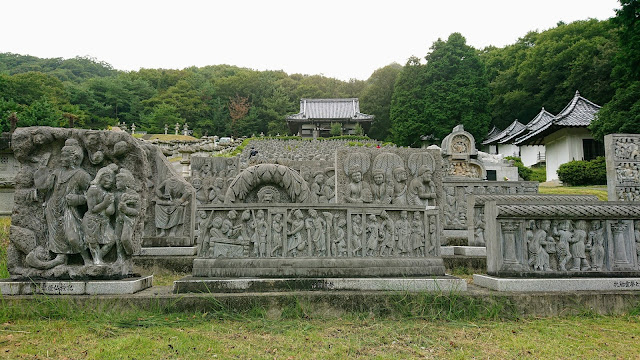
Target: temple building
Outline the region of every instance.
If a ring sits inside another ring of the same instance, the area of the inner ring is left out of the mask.
[[[331,127],[333,123],[339,123],[341,126],[341,135],[356,135],[356,126],[358,123],[366,134],[374,120],[374,116],[366,114],[360,113],[359,102],[359,98],[329,99],[308,99],[304,98],[300,100],[300,113],[285,117],[291,133],[304,137],[327,137],[331,136]]]
[[[591,160],[604,154],[604,145],[594,139],[588,127],[595,117],[600,108],[600,106],[583,97],[576,91],[573,99],[560,113],[552,117],[537,115],[538,121],[532,129],[516,138],[514,144],[520,146],[544,145],[546,152],[546,171],[547,181],[558,180],[557,171],[560,165],[575,160]]]

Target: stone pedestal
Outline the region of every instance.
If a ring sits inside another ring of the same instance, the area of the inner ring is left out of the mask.
[[[23,281],[0,280],[0,294],[5,295],[32,295],[36,294],[55,295],[99,295],[122,294],[131,294],[139,292],[152,286],[153,276],[147,276],[115,280],[45,280]]]

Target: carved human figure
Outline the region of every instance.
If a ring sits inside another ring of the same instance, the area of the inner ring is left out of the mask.
[[[394,230],[395,227],[393,222],[390,218],[387,212],[383,210],[380,216],[382,221],[379,230],[381,239],[379,252],[380,256],[393,256],[395,245]]]
[[[634,236],[636,248],[637,262],[637,264],[640,264],[640,220],[636,220],[635,222],[634,220]]]
[[[177,177],[170,177],[162,182],[156,190],[155,221],[155,225],[159,232],[157,236],[162,237],[166,235],[167,229],[171,237],[175,236],[180,225],[184,224],[184,220],[185,206],[189,200],[189,194],[186,190],[184,185]]]
[[[336,232],[336,236],[334,241],[336,244],[337,252],[337,256],[342,257],[347,257],[347,249],[346,234],[344,228],[346,225],[346,220],[341,217],[337,218]]]
[[[117,191],[116,196],[116,220],[115,231],[116,239],[117,261],[121,262],[132,255],[134,250],[134,232],[136,228],[141,208],[141,197],[136,190],[135,185],[135,179],[132,173],[128,170],[121,167],[116,177],[116,187]]]
[[[329,203],[335,203],[336,199],[335,198],[335,175],[331,176],[328,176],[325,181],[323,191],[324,195],[327,199],[328,204]]]
[[[435,206],[435,186],[431,179],[432,173],[428,166],[423,165],[418,169],[416,178],[412,179],[408,188],[407,199],[409,205],[419,206],[429,205],[429,200]]]
[[[294,210],[292,216],[287,220],[290,225],[290,229],[287,231],[288,241],[288,252],[291,256],[295,257],[306,248],[306,244],[301,233],[305,226],[304,218],[300,209]]]
[[[407,211],[402,210],[400,215],[400,219],[395,222],[395,239],[399,254],[402,256],[409,256],[411,251],[410,244],[411,229],[411,225],[408,219],[408,215]]]
[[[255,219],[251,211],[247,209],[242,212],[240,216],[239,229],[239,233],[238,240],[243,244],[245,251],[245,255],[248,255],[248,249],[249,245],[252,240],[255,233],[256,225]],[[257,248],[254,248],[254,255],[257,256]]]
[[[385,174],[383,170],[373,170],[373,178],[374,182],[370,186],[372,194],[373,203],[382,204],[390,204],[392,200],[394,191],[393,186],[385,181]]]
[[[347,193],[344,200],[348,203],[370,203],[372,200],[372,196],[370,187],[368,183],[362,180],[362,173],[359,167],[354,167],[351,171],[351,181],[348,187]]]
[[[205,162],[201,167],[199,173],[199,177],[202,179],[207,179],[213,176],[212,172],[211,171],[211,166],[210,164]]]
[[[575,229],[573,235],[569,240],[570,246],[570,250],[573,261],[573,266],[568,270],[572,271],[589,270],[590,266],[587,261],[586,256],[585,250],[585,246],[587,239],[587,222],[584,220],[578,220],[575,225]]]
[[[428,241],[429,247],[426,252],[431,255],[436,255],[436,233],[437,229],[436,224],[436,217],[434,216],[429,216],[429,236]]]
[[[394,189],[394,193],[392,201],[392,204],[399,205],[407,205],[407,183],[406,185],[407,177],[407,170],[403,167],[397,167],[393,169],[393,175],[395,182]]]
[[[545,248],[547,242],[548,220],[545,227],[541,221],[539,227],[534,220],[528,221],[528,228],[526,236],[528,242],[529,262],[529,266],[535,271],[550,271],[549,256]]]
[[[224,185],[224,179],[220,177],[216,178],[212,187],[209,192],[208,199],[211,204],[219,204],[224,202],[224,199],[225,195],[223,191]]]
[[[101,133],[98,131],[87,131],[84,136],[83,139],[84,144],[89,156],[88,155],[89,160],[93,165],[97,165],[104,160],[104,154],[99,148],[101,140]]]
[[[605,251],[604,248],[604,231],[599,220],[593,220],[591,223],[591,229],[588,236],[588,245],[590,245],[591,263],[591,270],[597,271],[601,271],[603,268]],[[637,236],[636,239],[637,242]]]
[[[257,257],[267,257],[267,245],[268,225],[265,219],[264,211],[260,209],[256,212],[255,217],[255,231],[252,238],[254,246],[254,250]]]
[[[379,228],[376,216],[374,214],[370,214],[366,225],[366,229],[367,247],[366,256],[375,256],[378,249],[378,243],[380,236],[379,232]]]
[[[271,229],[272,233],[272,242],[271,257],[277,257],[281,256],[283,248],[283,230],[284,226],[282,222],[282,213],[276,213],[273,217]]]
[[[310,217],[306,219],[305,223],[305,227],[307,230],[308,236],[312,241],[315,254],[319,256],[326,256],[326,247],[325,230],[326,223],[324,219],[319,215],[315,209],[310,209],[308,212]]]
[[[571,223],[568,219],[560,223],[558,227],[554,228],[553,233],[556,236],[558,236],[558,241],[556,247],[556,254],[558,261],[558,269],[561,271],[567,271],[566,266],[567,262],[571,259],[571,253],[569,247],[569,241],[572,237],[573,234],[571,230]]]
[[[45,193],[45,206],[44,211],[47,229],[47,249],[55,254],[60,259],[66,260],[68,255],[80,253],[83,258],[85,265],[91,264],[92,260],[87,250],[81,226],[82,218],[80,207],[86,204],[85,192],[89,186],[91,179],[90,175],[79,167],[83,158],[83,150],[75,139],[67,139],[60,155],[60,167],[52,171],[45,166],[39,168],[34,174],[34,182],[38,191]]]
[[[420,212],[416,211],[413,215],[413,219],[411,222],[411,236],[412,254],[415,256],[425,256],[424,250],[425,250],[424,244],[425,232],[424,227],[424,223]]]
[[[351,224],[352,236],[351,238],[352,242],[352,252],[353,256],[362,256],[363,251],[362,244],[362,237],[364,230],[362,226],[362,220],[360,215],[354,215],[352,219],[352,226]]]
[[[455,193],[455,187],[451,186],[445,188],[445,206],[444,213],[445,219],[447,224],[459,224],[459,220],[457,214],[456,200]]]
[[[326,187],[325,182],[325,177],[323,172],[319,171],[314,174],[314,180],[310,187],[312,202],[315,203],[328,203],[329,201],[325,188]]]
[[[484,246],[486,245],[484,237],[485,227],[486,226],[484,218],[484,214],[481,210],[477,215],[475,220],[474,229],[474,235],[475,245],[478,246]]]
[[[209,198],[206,190],[203,186],[203,181],[201,178],[197,177],[192,179],[191,183],[195,190],[196,203],[198,206],[207,204]]]
[[[94,265],[104,265],[103,258],[113,246],[115,243],[115,230],[111,222],[111,217],[115,214],[116,208],[113,186],[115,182],[115,174],[118,167],[114,163],[100,169],[95,177],[86,193],[87,211],[84,215],[82,222],[82,228],[85,235],[85,240],[92,256]]]
[[[221,232],[229,239],[237,238],[240,233],[241,227],[239,224],[238,226],[234,225],[234,222],[237,217],[237,212],[234,210],[230,210],[227,215],[227,218],[223,220],[221,228]]]
[[[209,246],[209,242],[211,222],[211,217],[208,217],[204,210],[200,210],[196,212],[198,217],[197,222],[198,227],[197,232],[198,235],[197,240],[198,245],[197,252],[198,257],[204,257],[208,254]],[[213,216],[213,213],[210,215]]]

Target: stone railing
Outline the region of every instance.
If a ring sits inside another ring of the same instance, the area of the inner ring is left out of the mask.
[[[624,203],[598,202],[577,204],[573,203],[538,203],[502,205],[490,200],[485,205],[487,252],[487,270],[490,275],[507,276],[552,276],[561,277],[584,276],[625,276],[639,273],[637,252],[640,240],[640,207]]]

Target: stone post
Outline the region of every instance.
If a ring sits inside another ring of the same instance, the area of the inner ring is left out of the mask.
[[[614,270],[622,270],[631,268],[631,264],[628,260],[627,255],[624,232],[627,230],[628,225],[624,223],[620,222],[618,223],[612,223],[611,227],[613,234],[613,245],[614,259],[613,266]]]

